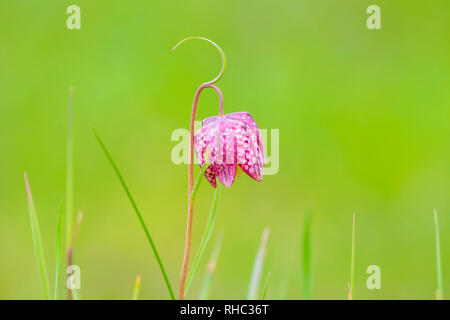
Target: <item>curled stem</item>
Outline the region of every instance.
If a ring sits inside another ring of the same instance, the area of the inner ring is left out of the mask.
[[[212,84],[216,82],[222,77],[226,67],[226,58],[222,49],[215,43],[207,38],[199,37],[189,37],[184,39],[175,45],[172,50],[175,50],[178,46],[187,41],[193,39],[197,39],[205,41],[213,45],[219,52],[222,58],[222,69],[216,78],[199,86],[195,94],[192,108],[190,126],[190,158],[188,173],[189,182],[188,187],[188,209],[184,256],[180,276],[179,290],[178,297],[180,300],[184,299],[184,295],[187,275],[191,245],[191,234],[193,219],[193,210],[195,194],[198,187],[194,189],[193,162],[194,164],[194,126],[195,118],[199,96],[203,89],[208,88],[213,88],[218,94],[220,99],[219,116],[223,116],[223,96],[219,88]],[[205,162],[204,167],[204,171],[207,165]]]
[[[226,57],[224,51],[214,42],[206,38],[202,37],[189,37],[182,40],[175,45],[172,49],[173,52],[178,46],[179,46],[183,43],[189,40],[193,39],[197,39],[205,41],[213,45],[219,52],[221,56],[222,60],[222,67],[220,73],[213,80],[203,83],[206,84],[212,84],[218,81],[222,76],[225,70],[226,66]]]

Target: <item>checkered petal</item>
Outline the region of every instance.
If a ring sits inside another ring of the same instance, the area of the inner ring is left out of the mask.
[[[194,138],[194,147],[200,166],[209,165],[205,172],[205,176],[213,187],[217,186],[216,177],[225,187],[230,187],[234,182],[236,175],[236,169],[237,165],[252,178],[258,181],[262,180],[262,168],[264,161],[262,140],[257,125],[249,114],[245,112],[239,112],[226,115],[223,117],[211,117],[204,120],[202,124],[202,128],[195,133]]]
[[[260,132],[256,123],[252,117],[248,112],[234,112],[236,113],[232,113],[225,115],[226,118],[235,120],[240,121],[248,125],[253,132],[257,139],[256,138],[257,143],[255,147],[257,156],[261,162],[263,167],[265,164],[264,151],[264,147],[262,139]]]

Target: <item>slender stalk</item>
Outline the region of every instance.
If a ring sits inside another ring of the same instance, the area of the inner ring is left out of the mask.
[[[142,275],[138,274],[135,281],[135,284],[132,297],[132,300],[137,300],[138,298],[139,293],[140,289],[141,281],[141,276]]]
[[[189,164],[189,180],[188,195],[189,199],[188,206],[188,214],[186,226],[186,236],[183,260],[183,263],[181,267],[180,280],[180,284],[178,290],[178,297],[181,301],[184,297],[184,292],[186,285],[186,279],[189,262],[189,257],[191,249],[191,237],[192,223],[194,216],[194,204],[193,195],[195,198],[194,187],[194,128],[195,114],[197,110],[197,104],[200,94],[204,88],[212,88],[216,90],[219,95],[220,99],[219,115],[223,117],[223,96],[219,89],[213,83],[217,82],[222,76],[225,71],[227,62],[225,54],[221,48],[214,42],[206,38],[200,37],[189,37],[178,42],[172,49],[173,52],[180,44],[192,39],[197,39],[205,41],[213,45],[219,52],[222,59],[222,68],[219,73],[219,75],[212,80],[204,83],[198,88],[195,94],[194,101],[192,108],[190,132],[191,134]]]
[[[68,110],[68,120],[67,143],[67,148],[66,189],[66,204],[65,227],[65,242],[66,250],[68,249],[72,237],[73,211],[73,87],[71,86],[69,87]]]
[[[218,200],[220,196],[221,188],[221,184],[219,183],[215,191],[213,200],[210,212],[208,219],[207,224],[203,233],[199,248],[193,263],[192,270],[188,276],[184,294],[187,295],[188,292],[193,279],[198,269],[201,260],[213,230],[215,224],[217,213]]]
[[[59,289],[60,267],[62,256],[61,254],[62,250],[61,246],[62,244],[62,222],[63,210],[64,206],[62,201],[59,209],[58,216],[57,224],[56,239],[55,261],[56,266],[55,269],[55,281],[54,296],[54,300],[58,300],[59,298],[59,294],[58,296]]]
[[[26,172],[24,175],[28,204],[28,207],[31,229],[34,249],[37,265],[40,281],[42,295],[43,299],[47,300],[51,299],[51,296],[46,264],[39,223],[30,187]]]
[[[189,182],[188,189],[188,195],[189,199],[188,204],[188,211],[186,232],[185,247],[183,260],[180,277],[179,290],[178,297],[180,300],[184,299],[184,291],[185,289],[191,245],[191,234],[193,219],[194,201],[191,197],[193,193],[194,187],[193,167],[194,163],[194,128],[195,118],[199,96],[203,89],[208,88],[213,88],[218,93],[220,100],[219,115],[223,115],[223,97],[219,88],[211,84],[202,84],[197,90],[195,94],[191,115],[190,130],[190,159],[188,173],[188,178]]]
[[[222,76],[226,67],[226,57],[222,49],[215,43],[207,38],[199,37],[191,37],[184,39],[175,45],[172,50],[175,50],[178,46],[187,41],[193,39],[197,39],[205,41],[213,45],[220,53],[222,60],[222,67],[218,76],[211,81],[203,83],[197,90],[195,94],[191,115],[190,132],[190,160],[188,172],[189,181],[188,192],[189,201],[188,204],[188,210],[185,245],[185,248],[182,266],[180,276],[179,290],[178,297],[180,300],[184,298],[184,294],[186,283],[191,244],[191,233],[193,220],[194,200],[192,199],[194,190],[193,169],[194,127],[195,117],[197,106],[197,104],[201,91],[205,88],[209,87],[215,89],[218,94],[220,99],[219,116],[223,116],[223,97],[221,92],[213,83],[217,82]]]
[[[161,259],[148,229],[140,212],[121,174],[112,157],[106,148],[106,147],[95,130],[93,128],[92,131],[101,147],[104,153],[114,170],[119,180],[129,199],[141,225],[151,247],[156,259],[164,279],[166,285],[170,295],[171,299],[175,300],[175,297],[166,272]]]
[[[199,300],[205,300],[207,299],[209,295],[209,291],[213,275],[215,272],[218,258],[220,254],[221,249],[223,242],[223,232],[220,232],[216,240],[215,245],[213,250],[209,261],[207,267],[202,284],[200,291],[199,298]]]
[[[76,223],[75,228],[72,234],[72,236],[67,253],[67,266],[69,266],[73,265],[73,251],[76,238],[77,239],[81,225],[82,221],[83,213],[81,210],[78,214]],[[73,297],[76,300],[80,300],[76,298],[77,289],[68,289],[67,295],[67,299],[71,301]],[[69,279],[70,275],[68,275]]]
[[[437,300],[444,300],[443,284],[442,269],[441,260],[440,241],[439,224],[437,211],[435,209],[434,212],[435,233],[436,253],[436,261],[437,283],[437,287],[438,285],[437,294]]]
[[[266,298],[267,293],[271,278],[271,272],[269,272],[265,283],[262,297],[262,300],[265,300]]]
[[[312,274],[311,276],[312,271],[311,264],[312,264],[311,257],[312,250],[311,249],[311,222],[312,218],[310,212],[308,212],[305,217],[302,235],[302,265],[303,287],[303,295],[305,300],[309,300],[311,296],[311,292]]]
[[[258,252],[254,264],[250,284],[248,290],[247,296],[247,300],[257,300],[258,294],[263,266],[269,234],[269,229],[270,228],[266,227],[263,232]]]
[[[356,218],[356,214],[353,214],[352,233],[352,244],[351,263],[351,273],[349,291],[349,300],[353,300],[354,290],[354,274],[355,254],[355,232]]]

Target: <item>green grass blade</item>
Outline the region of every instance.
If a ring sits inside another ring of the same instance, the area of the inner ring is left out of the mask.
[[[208,166],[207,164],[204,164],[200,171],[200,172],[196,179],[193,190],[191,194],[191,201],[194,201],[198,190],[201,183],[204,179],[203,177],[206,170]]]
[[[67,143],[67,149],[66,188],[66,203],[65,226],[65,245],[67,250],[70,244],[72,236],[73,212],[73,88],[71,85],[69,88],[68,111],[68,120]]]
[[[271,278],[271,272],[269,272],[265,283],[262,297],[262,300],[265,300],[266,298],[267,293]]]
[[[312,270],[312,260],[311,255],[312,257],[311,240],[311,233],[312,215],[309,211],[305,216],[302,237],[302,241],[301,245],[302,249],[302,268],[303,290],[303,296],[305,300],[309,300],[311,298]]]
[[[119,180],[129,199],[141,225],[151,247],[156,259],[162,274],[169,293],[172,300],[176,300],[167,275],[165,270],[161,259],[148,229],[138,208],[121,174],[112,157],[106,148],[96,131],[93,128],[92,131],[101,147],[104,153],[114,170]]]
[[[441,260],[440,241],[439,224],[437,211],[435,209],[434,211],[434,216],[435,232],[436,254],[436,260],[437,282],[438,287],[437,294],[437,299],[440,300],[444,300],[443,284],[442,269]]]
[[[261,277],[264,261],[269,233],[269,228],[266,227],[263,232],[259,248],[254,264],[250,282],[247,295],[247,300],[256,300],[258,296],[259,286],[260,288]]]
[[[355,255],[355,234],[356,218],[356,214],[353,214],[352,233],[352,242],[351,261],[351,268],[350,273],[351,273],[350,277],[349,294],[349,300],[353,300],[354,292],[354,275]]]
[[[220,252],[222,247],[223,239],[223,232],[221,232],[217,238],[210,259],[208,263],[207,268],[202,284],[200,291],[199,298],[199,300],[204,300],[208,299],[212,278],[216,268],[218,257],[219,259]]]
[[[42,295],[43,299],[49,300],[51,297],[49,282],[47,271],[45,258],[40,229],[37,215],[32,195],[26,172],[24,174],[25,183],[27,195],[29,216],[30,220],[33,243],[36,260],[37,264],[41,287]]]
[[[133,291],[132,300],[137,300],[138,298],[139,293],[140,289],[141,281],[141,274],[137,275],[135,282],[134,290]]]
[[[206,227],[205,227],[199,247],[193,263],[192,270],[188,276],[185,288],[185,296],[188,293],[190,286],[197,271],[211,235],[215,224],[217,213],[218,200],[220,196],[221,188],[221,184],[219,183],[215,191],[211,208]],[[202,174],[198,177],[202,178]]]
[[[56,239],[55,261],[55,278],[54,299],[56,300],[60,299],[59,298],[58,294],[59,290],[60,267],[62,258],[62,250],[61,246],[62,242],[62,220],[64,204],[64,201],[62,201],[59,209],[57,222]]]

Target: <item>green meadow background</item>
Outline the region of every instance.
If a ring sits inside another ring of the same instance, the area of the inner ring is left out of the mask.
[[[301,233],[305,213],[313,211],[312,239],[313,299],[346,299],[350,272],[352,214],[357,213],[355,279],[355,299],[435,299],[436,275],[433,210],[438,210],[440,220],[444,289],[450,296],[450,3],[446,1],[327,0],[309,1],[174,1],[0,0],[0,299],[37,299],[41,298],[28,216],[23,171],[28,173],[41,226],[50,278],[53,287],[55,239],[58,207],[65,193],[68,86],[74,86],[74,207],[84,211],[84,219],[74,253],[74,262],[81,267],[83,299],[130,299],[136,274],[142,274],[141,299],[169,299],[154,256],[125,194],[88,126],[96,128],[114,157],[136,199],[176,290],[182,259],[187,208],[187,166],[172,163],[170,155],[176,143],[169,139],[176,128],[188,128],[194,89],[215,76],[220,68],[219,54],[206,42],[191,41],[171,53],[172,46],[187,36],[204,36],[218,43],[228,55],[228,68],[218,84],[224,94],[224,113],[247,110],[262,129],[280,129],[280,171],[258,183],[244,175],[222,193],[212,244],[221,229],[225,240],[211,287],[211,299],[245,299],[256,252],[264,227],[271,227],[263,276],[273,272],[267,299],[302,299],[301,254]],[[197,248],[213,196],[213,189],[203,182],[196,205],[193,232],[193,251]],[[217,95],[206,89],[199,102],[198,120],[218,113]],[[382,31],[366,29],[366,8],[373,3],[381,7]],[[82,30],[66,29],[66,8],[73,3],[81,7]],[[381,290],[366,289],[366,268],[373,263],[381,267]],[[188,297],[196,299],[206,265],[204,260]]]

